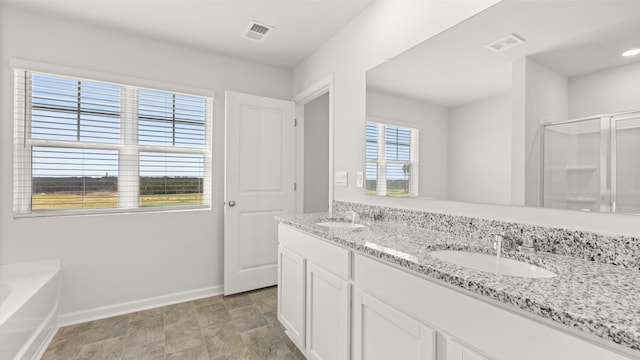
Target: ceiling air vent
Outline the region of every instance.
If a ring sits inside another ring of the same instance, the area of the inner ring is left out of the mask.
[[[486,45],[487,48],[493,51],[498,53],[514,47],[523,43],[526,40],[514,34],[510,34],[510,35],[504,38],[498,40]]]
[[[252,21],[246,29],[244,33],[243,32],[243,37],[259,42],[262,42],[271,32],[274,28],[271,26],[256,22],[257,21]]]

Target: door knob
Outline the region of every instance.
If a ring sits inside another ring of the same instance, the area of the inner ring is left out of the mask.
[[[234,207],[236,204],[237,203],[233,200],[232,200],[228,202],[229,207]]]

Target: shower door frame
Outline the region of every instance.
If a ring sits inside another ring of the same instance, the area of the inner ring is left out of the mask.
[[[613,175],[616,173],[616,152],[617,142],[615,129],[618,121],[628,120],[640,117],[640,111],[635,110],[631,111],[627,111],[579,118],[541,124],[540,127],[539,183],[540,181],[539,194],[540,207],[545,207],[544,197],[545,199],[545,131],[547,127],[591,120],[595,120],[600,119],[600,149],[599,153],[600,177],[599,212],[608,213],[616,213],[617,189],[616,182]]]
[[[611,171],[612,176],[617,173],[617,123],[623,121],[636,119],[640,118],[640,111],[631,111],[628,112],[613,114],[611,118],[611,161],[610,165]],[[617,177],[615,178],[616,182],[612,177],[611,186],[611,213],[616,213],[617,211],[616,205],[617,199]]]

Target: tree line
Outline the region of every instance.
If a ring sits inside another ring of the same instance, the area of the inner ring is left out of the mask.
[[[44,194],[53,193],[68,193],[81,195],[86,193],[99,192],[118,192],[118,178],[113,176],[109,177],[68,177],[64,178],[56,177],[37,177],[32,179],[32,192]],[[171,194],[202,193],[203,189],[203,179],[199,178],[185,177],[140,177],[140,195]]]

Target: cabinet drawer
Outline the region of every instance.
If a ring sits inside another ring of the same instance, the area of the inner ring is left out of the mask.
[[[340,247],[286,225],[279,224],[279,241],[280,245],[296,253],[333,274],[343,279],[348,279],[350,274],[350,261],[349,250]]]

